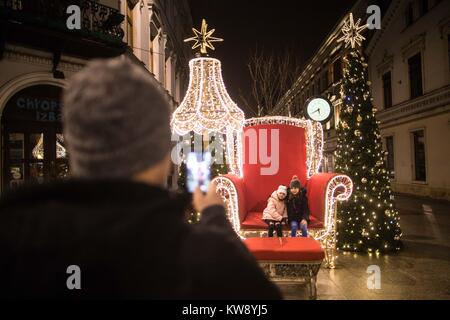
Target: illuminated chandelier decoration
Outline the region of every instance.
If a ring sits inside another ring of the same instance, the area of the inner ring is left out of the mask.
[[[336,42],[340,42],[344,41],[346,48],[349,44],[353,50],[356,46],[361,46],[362,41],[366,39],[361,34],[361,32],[368,28],[368,25],[366,24],[360,26],[361,20],[359,18],[355,24],[354,20],[353,15],[354,14],[350,13],[349,20],[345,21],[344,25],[342,29],[343,36]]]
[[[221,65],[221,61],[207,56],[207,49],[216,50],[211,42],[219,42],[224,40],[212,36],[214,29],[208,31],[206,22],[203,18],[201,31],[193,29],[195,36],[184,41],[196,41],[192,49],[201,48],[196,58],[192,59],[189,63],[190,71],[190,80],[187,92],[183,100],[180,105],[173,114],[171,122],[172,130],[179,135],[184,135],[194,131],[197,134],[205,136],[211,133],[217,133],[226,135],[227,159],[229,163],[231,172],[240,175],[240,155],[238,151],[237,141],[240,141],[245,118],[244,112],[233,102],[226,89],[222,78]]]

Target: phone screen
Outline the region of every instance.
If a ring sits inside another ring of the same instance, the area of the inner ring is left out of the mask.
[[[187,161],[186,165],[187,169],[187,186],[188,192],[193,193],[198,185],[203,192],[207,192],[209,185],[211,177],[210,167],[211,165],[211,155],[209,152],[203,153],[196,152],[192,152],[187,155]]]

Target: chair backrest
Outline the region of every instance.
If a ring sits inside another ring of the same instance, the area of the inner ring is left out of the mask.
[[[305,120],[299,121],[294,124],[282,121],[276,124],[261,117],[261,121],[247,121],[243,136],[243,178],[245,186],[247,212],[252,211],[263,211],[267,203],[268,198],[275,189],[281,184],[288,185],[293,175],[297,175],[303,186],[306,185],[308,177],[308,156],[307,145],[309,143],[308,138],[311,128],[310,123]]]

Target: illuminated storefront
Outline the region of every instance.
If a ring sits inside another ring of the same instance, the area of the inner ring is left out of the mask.
[[[68,157],[62,133],[61,118],[61,98],[62,88],[57,86],[42,84],[27,87],[17,92],[7,101],[2,114],[2,138],[3,142],[2,163],[2,190],[13,188],[27,182],[38,183],[65,177],[69,174]]]

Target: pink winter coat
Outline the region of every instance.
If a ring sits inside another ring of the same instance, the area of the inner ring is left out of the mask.
[[[268,204],[266,208],[264,209],[263,214],[263,220],[271,220],[280,221],[284,218],[287,218],[287,211],[284,200],[279,200],[277,195],[277,191],[274,191],[271,196],[268,200]]]

